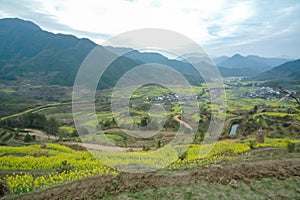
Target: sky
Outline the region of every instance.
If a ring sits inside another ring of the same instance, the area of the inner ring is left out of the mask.
[[[279,57],[300,58],[300,0],[245,0],[241,1],[223,0],[114,0],[6,0],[0,0],[0,18],[16,17],[32,21],[39,25],[43,29],[51,32],[71,34],[81,38],[83,37],[88,38],[99,44],[111,37],[124,32],[142,28],[159,28],[168,29],[183,34],[198,43],[211,56],[218,56],[225,55],[230,56],[237,53],[244,55],[258,55],[268,57]]]

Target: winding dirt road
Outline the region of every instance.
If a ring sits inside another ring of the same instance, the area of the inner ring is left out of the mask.
[[[48,139],[52,140],[55,140],[56,138],[56,137],[52,135],[48,135],[43,132],[39,130],[33,129],[23,129],[28,132],[29,135],[34,136],[32,135],[39,137],[43,140],[50,140]],[[26,134],[25,132],[22,134]]]
[[[125,152],[130,150],[135,151],[140,151],[143,149],[139,148],[128,148],[113,146],[108,146],[96,144],[86,143],[69,142],[63,142],[60,144],[71,145],[77,145],[85,148],[91,150],[99,150],[103,151],[118,152]]]
[[[181,125],[182,125],[186,128],[191,130],[192,131],[193,130],[191,126],[187,123],[181,120],[180,117],[182,116],[178,115],[176,115],[172,118]]]
[[[128,148],[113,146],[108,146],[96,144],[87,143],[75,142],[63,142],[60,144],[71,145],[77,145],[85,148],[91,150],[98,150],[116,152],[125,152],[130,150],[135,151],[140,151],[143,149],[139,148]],[[33,129],[25,129],[25,131],[28,131],[28,134],[33,135],[34,135],[41,138],[43,141],[48,140],[53,140],[57,139],[56,137],[52,135],[48,135],[43,132],[39,130]]]

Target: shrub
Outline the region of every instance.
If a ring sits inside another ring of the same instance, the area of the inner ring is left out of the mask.
[[[142,147],[143,151],[149,151],[150,149],[150,147],[148,146],[144,146]]]
[[[68,173],[73,170],[74,170],[74,166],[72,166],[69,162],[68,164],[67,160],[63,160],[65,161],[62,161],[57,171],[60,173],[64,173],[62,172]]]
[[[32,137],[27,133],[24,138],[24,142],[32,142]]]
[[[250,139],[249,144],[250,149],[254,149],[257,143],[257,141],[255,140],[251,140]]]
[[[9,187],[7,183],[5,181],[1,181],[0,184],[0,197],[2,197],[10,193]]]
[[[186,157],[187,159],[188,153],[186,150],[185,152],[181,153],[179,151],[178,155],[179,153],[178,157],[180,160],[184,160]]]
[[[159,139],[157,143],[157,148],[160,148],[161,146],[161,141]]]
[[[296,143],[292,142],[289,141],[287,145],[287,149],[289,153],[291,153],[295,151],[295,144]]]

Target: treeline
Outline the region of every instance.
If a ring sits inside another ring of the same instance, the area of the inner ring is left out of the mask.
[[[47,119],[44,114],[34,113],[27,113],[19,117],[15,117],[0,121],[0,126],[2,127],[21,128],[31,128],[43,130],[50,134],[51,134],[55,135],[58,131],[59,124],[58,123],[54,118],[51,118]]]

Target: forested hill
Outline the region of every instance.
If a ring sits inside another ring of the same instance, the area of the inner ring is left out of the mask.
[[[257,80],[265,80],[292,81],[299,81],[300,73],[300,59],[297,60],[288,62],[273,68],[270,70],[265,72],[258,75],[253,79]]]
[[[0,81],[6,81],[24,79],[35,84],[58,85],[72,86],[74,82],[77,72],[82,62],[88,54],[97,45],[89,39],[80,39],[72,35],[54,34],[43,30],[37,25],[32,22],[16,18],[7,18],[5,19],[0,19]],[[202,82],[202,78],[194,74],[195,71],[191,65],[178,61],[169,59],[159,54],[149,54],[141,53],[133,50],[132,55],[122,56],[112,63],[100,81],[100,88],[108,88],[114,85],[119,78],[127,71],[138,65],[145,63],[154,62],[168,65],[185,75],[193,84],[198,84]],[[113,52],[114,48],[107,49],[106,47],[101,47],[108,51]]]

